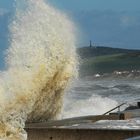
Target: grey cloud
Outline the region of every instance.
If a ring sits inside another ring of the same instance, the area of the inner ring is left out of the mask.
[[[92,11],[83,11],[78,13],[74,15],[76,22],[78,22],[86,37],[86,39],[92,39],[96,44],[107,45],[112,45],[112,47],[132,48],[140,48],[140,12],[133,13],[129,12],[117,12],[109,10],[101,11],[94,10]],[[86,43],[88,41],[86,40],[85,40]]]

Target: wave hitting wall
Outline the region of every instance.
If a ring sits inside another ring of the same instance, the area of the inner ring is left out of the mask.
[[[75,40],[75,32],[72,23],[68,20],[67,16],[63,14],[59,11],[52,7],[47,3],[42,0],[17,0],[15,16],[10,26],[10,45],[6,53],[6,70],[0,73],[0,140],[27,140],[27,135],[23,128],[25,127],[25,123],[26,121],[30,122],[45,121],[49,119],[56,119],[60,112],[62,107],[63,95],[67,86],[69,82],[76,74],[76,65]]]

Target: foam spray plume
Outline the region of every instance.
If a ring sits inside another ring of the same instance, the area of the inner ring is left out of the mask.
[[[42,0],[24,0],[22,4],[27,4],[22,10],[17,8],[14,19],[10,25],[10,45],[8,49],[6,54],[6,58],[7,70],[1,72],[0,85],[0,140],[26,140],[27,138],[26,132],[24,131],[25,123],[26,121],[30,122],[45,121],[49,119],[56,119],[61,111],[63,98],[63,95],[67,86],[71,79],[75,76],[76,72],[76,63],[75,42],[75,38],[73,25],[64,14],[47,4]]]

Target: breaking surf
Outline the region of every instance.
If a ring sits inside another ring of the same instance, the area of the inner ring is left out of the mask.
[[[77,62],[77,58],[75,48],[76,44],[75,35],[75,30],[73,24],[66,15],[42,0],[25,0],[21,1],[16,1],[16,6],[15,15],[12,22],[9,26],[10,30],[10,45],[6,53],[6,65],[7,67],[5,71],[1,72],[0,87],[0,139],[5,140],[13,140],[11,139],[26,140],[28,136],[24,130],[25,123],[26,121],[31,122],[45,121],[49,119],[56,119],[60,114],[63,103],[63,96],[72,78],[77,75],[77,70],[76,66]]]

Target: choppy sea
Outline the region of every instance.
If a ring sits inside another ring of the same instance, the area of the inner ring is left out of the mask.
[[[127,102],[127,104],[121,108],[121,110],[125,109],[127,106],[131,105],[135,105],[137,101],[140,101],[140,81],[139,79],[135,79],[115,78],[117,79],[111,78],[103,78],[96,79],[98,78],[94,79],[80,79],[74,82],[71,89],[68,92],[65,97],[64,102],[64,107],[63,118],[75,117],[80,116],[93,115],[97,115],[102,114],[122,103]]]

